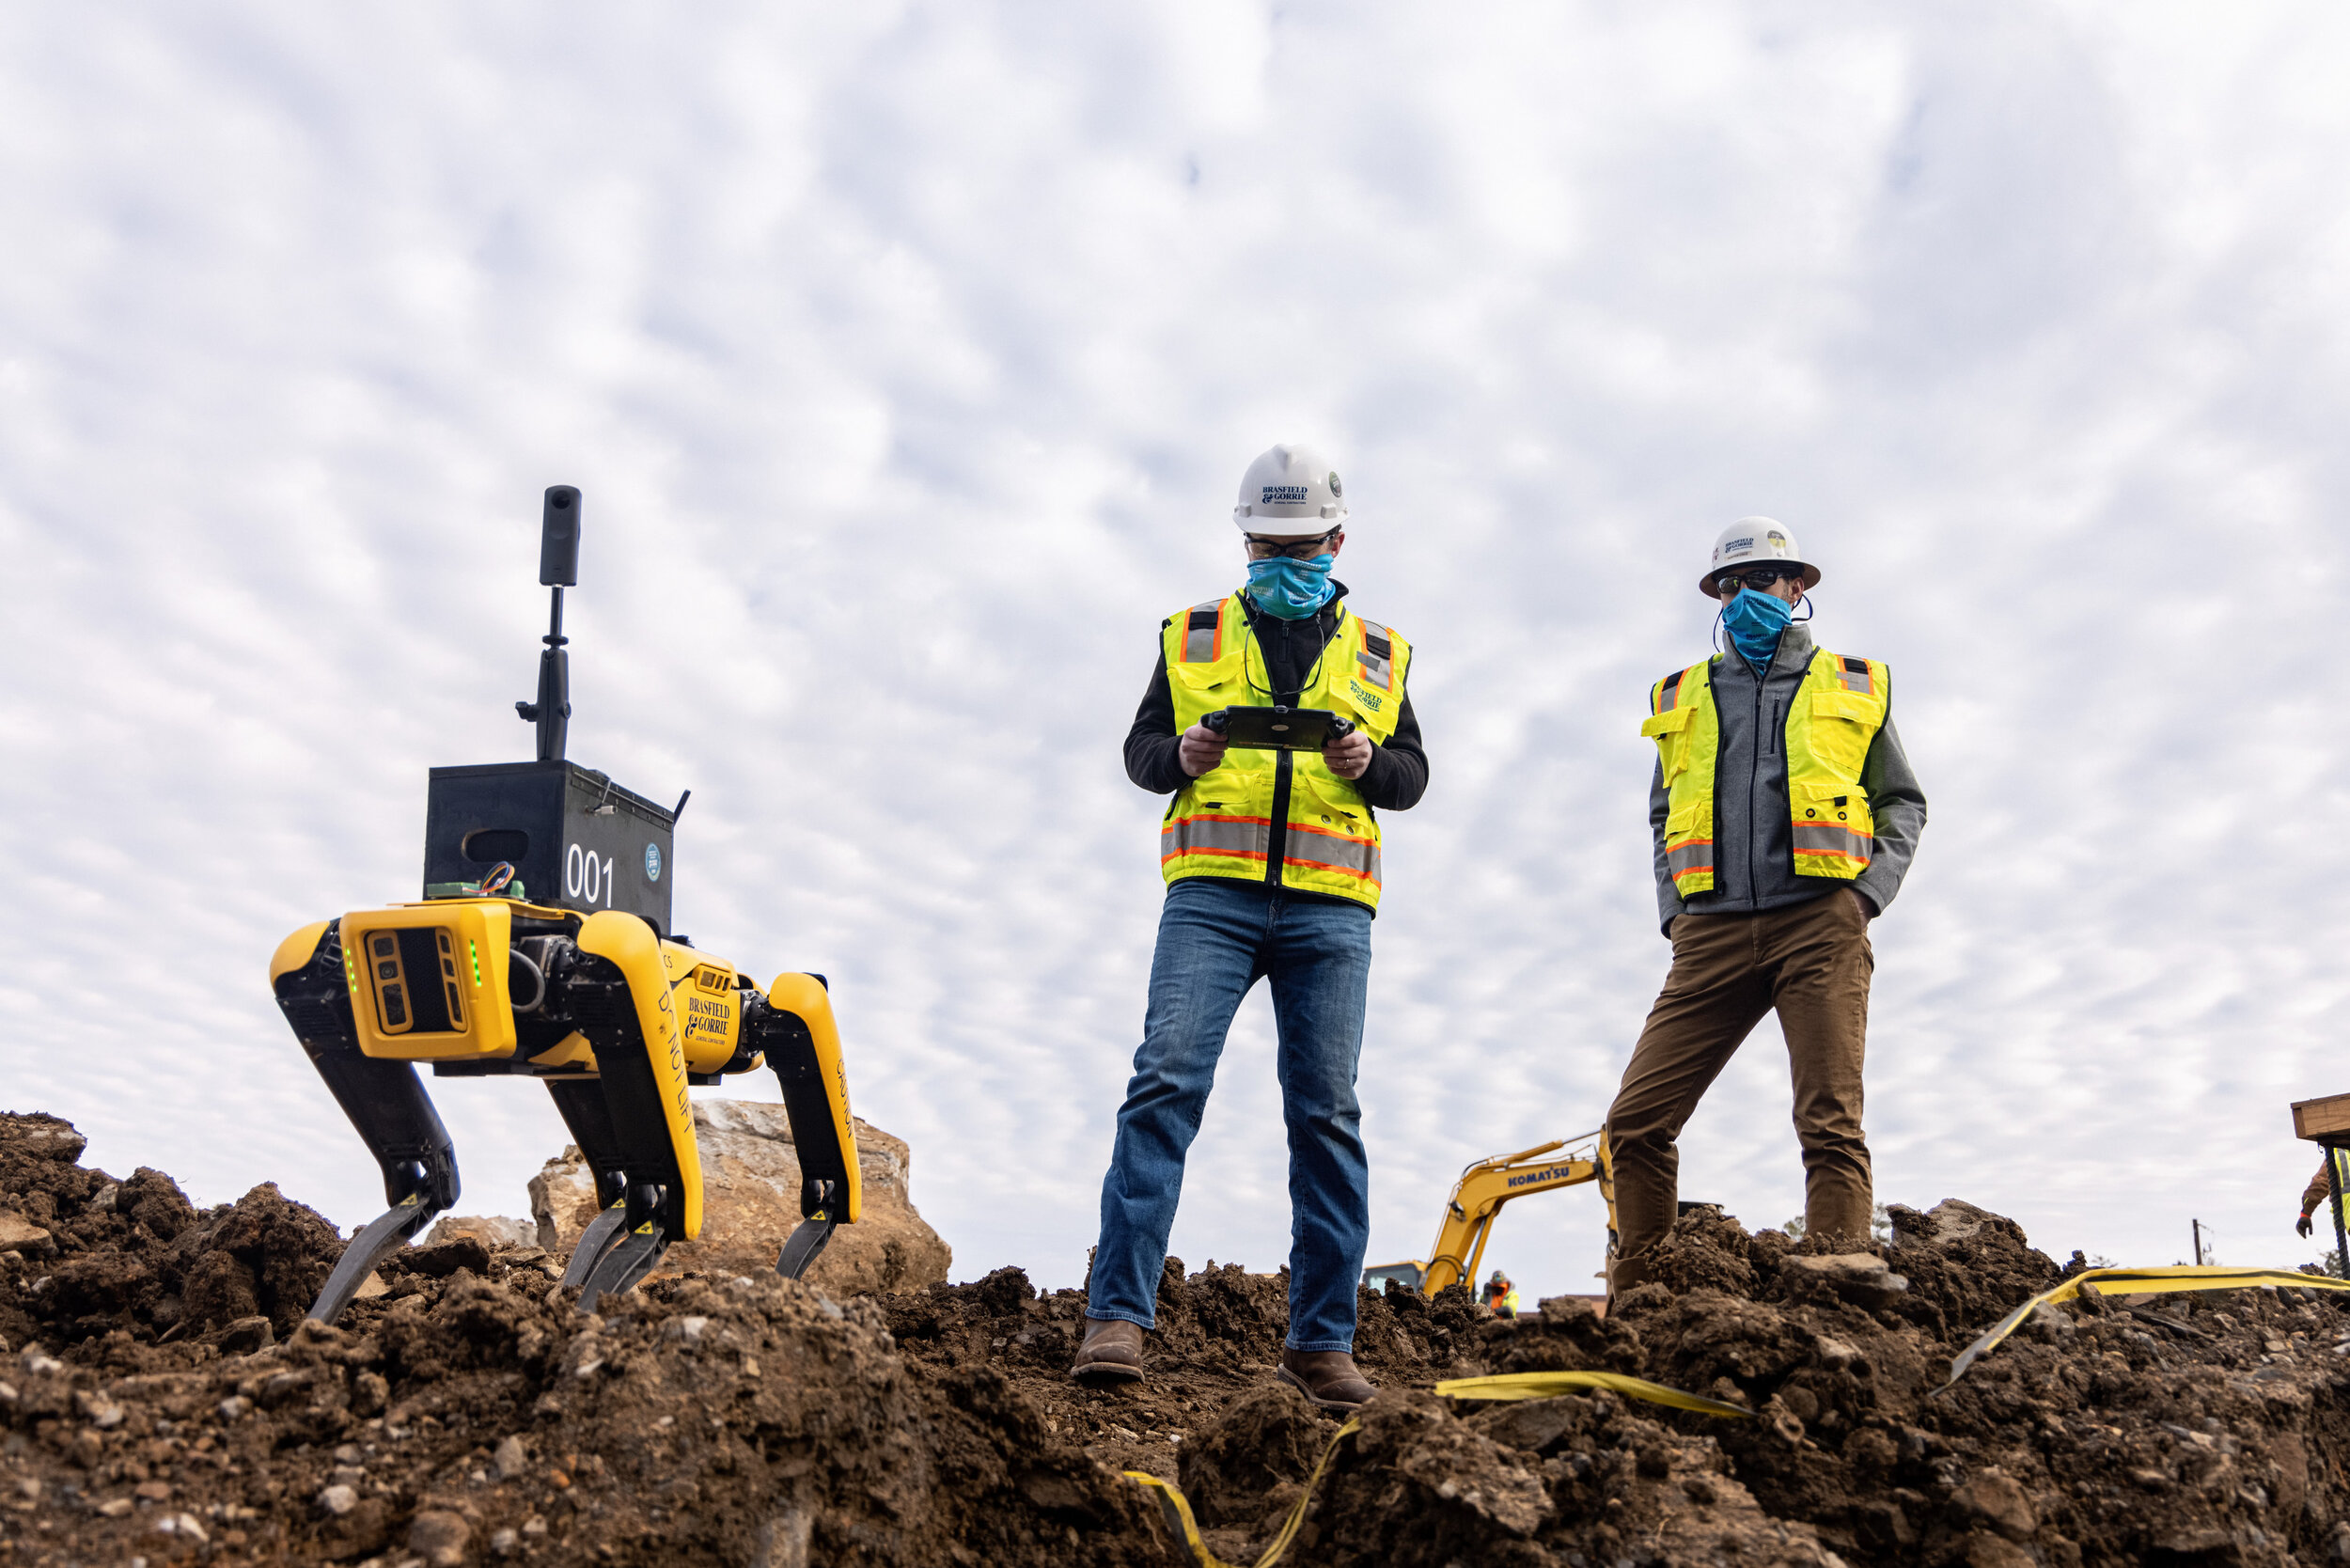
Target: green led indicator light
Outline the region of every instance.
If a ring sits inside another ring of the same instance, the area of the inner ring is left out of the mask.
[[[474,985],[478,989],[482,985],[482,980],[477,942],[469,937],[468,942],[469,955],[471,959]]]

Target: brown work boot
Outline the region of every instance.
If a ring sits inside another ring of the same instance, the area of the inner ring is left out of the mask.
[[[1072,1369],[1073,1379],[1089,1388],[1106,1388],[1140,1380],[1144,1375],[1142,1328],[1126,1320],[1102,1320],[1084,1317],[1084,1335]]]
[[[1622,1297],[1638,1285],[1648,1282],[1651,1272],[1646,1255],[1634,1260],[1619,1256],[1610,1259],[1607,1268],[1606,1315],[1613,1315]]]
[[[1306,1352],[1283,1349],[1277,1377],[1300,1388],[1319,1408],[1339,1412],[1351,1412],[1371,1399],[1376,1389],[1358,1371],[1350,1352]]]

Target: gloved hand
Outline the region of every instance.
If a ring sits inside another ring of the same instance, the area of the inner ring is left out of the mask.
[[[2311,1214],[2305,1213],[2299,1215],[2295,1227],[2297,1234],[2305,1239],[2312,1234],[2312,1219]]]

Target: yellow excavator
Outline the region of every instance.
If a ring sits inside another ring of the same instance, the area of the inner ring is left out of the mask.
[[[1608,1214],[1608,1254],[1613,1256],[1616,1235],[1612,1171],[1605,1137],[1598,1130],[1473,1163],[1465,1168],[1449,1195],[1430,1258],[1367,1267],[1362,1283],[1377,1290],[1390,1279],[1429,1297],[1456,1283],[1473,1281],[1500,1207],[1516,1198],[1597,1182]],[[1574,1145],[1563,1157],[1547,1157]]]
[[[784,973],[765,986],[670,928],[675,823],[691,792],[666,809],[564,758],[571,708],[562,590],[576,584],[582,497],[573,486],[544,493],[540,582],[554,591],[536,701],[515,704],[539,735],[536,761],[430,770],[423,901],[353,911],[303,927],[279,945],[269,968],[274,996],[295,1036],[381,1168],[390,1209],[353,1236],[308,1315],[332,1324],[377,1265],[459,1198],[454,1147],[413,1065],[425,1061],[438,1077],[509,1075],[540,1079],[594,1173],[603,1210],[578,1241],[564,1277],[586,1310],[645,1277],[672,1240],[694,1238],[702,1223],[701,1174],[687,1089],[767,1065],[777,1074],[802,1170],[802,1222],[782,1247],[777,1271],[796,1279],[822,1250],[837,1225],[858,1219],[862,1197],[839,1040],[823,976]]]

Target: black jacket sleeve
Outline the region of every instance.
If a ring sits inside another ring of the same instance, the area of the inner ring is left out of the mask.
[[[1124,743],[1125,766],[1132,782],[1152,793],[1170,794],[1180,790],[1191,777],[1181,765],[1171,690],[1163,648]],[[1407,683],[1395,730],[1385,745],[1375,746],[1369,767],[1357,783],[1367,802],[1376,809],[1404,810],[1418,803],[1427,787],[1428,766],[1419,728],[1410,699]]]
[[[1163,644],[1151,681],[1124,743],[1125,765],[1131,780],[1141,789],[1153,793],[1172,794],[1190,779],[1180,761],[1171,690]]]

